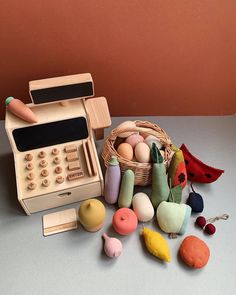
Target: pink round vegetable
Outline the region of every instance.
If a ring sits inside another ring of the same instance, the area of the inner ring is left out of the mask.
[[[121,252],[122,254],[123,246],[120,240],[116,238],[110,237],[105,233],[103,235],[104,241],[105,239],[104,250],[107,256],[111,258],[120,256]]]

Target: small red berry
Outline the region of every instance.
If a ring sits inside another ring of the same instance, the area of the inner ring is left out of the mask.
[[[195,220],[197,221],[195,221],[197,225],[201,228],[204,228],[205,224],[206,226],[206,221],[205,217],[201,216],[200,216]]]
[[[214,225],[210,223],[206,225],[204,229],[204,230],[207,234],[212,235],[215,233],[216,229]]]

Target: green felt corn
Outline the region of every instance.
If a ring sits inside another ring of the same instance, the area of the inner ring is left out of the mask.
[[[131,206],[133,196],[134,186],[135,176],[134,178],[134,173],[131,169],[125,171],[122,178],[120,191],[118,201],[118,206],[121,208],[125,207],[128,208]]]
[[[157,148],[155,143],[153,143],[152,148],[152,153],[151,151],[153,163],[152,172],[152,187],[151,200],[154,208],[157,208],[159,204],[163,201],[167,201],[168,199],[170,190],[168,184],[165,166],[163,162],[163,158],[158,148]]]

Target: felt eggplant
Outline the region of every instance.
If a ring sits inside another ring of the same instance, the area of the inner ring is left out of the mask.
[[[169,178],[171,182],[171,186],[174,187],[180,184],[182,185],[182,189],[183,188],[186,186],[187,180],[187,175],[185,163],[183,154],[181,150],[179,149],[177,149],[174,154],[171,160],[170,165],[168,169],[168,178]]]
[[[112,204],[116,203],[118,198],[120,185],[121,173],[119,163],[116,156],[112,156],[106,171],[105,180],[105,184],[104,197],[106,202],[110,204]]]
[[[151,200],[154,208],[157,208],[159,204],[163,201],[167,201],[168,199],[170,190],[168,184],[165,165],[164,166],[163,158],[158,148],[157,148],[155,143],[153,143],[152,146],[152,150],[151,152],[153,164],[152,171],[152,185]]]
[[[118,206],[121,208],[125,207],[128,208],[131,206],[133,196],[134,186],[135,177],[134,176],[134,172],[130,169],[129,169],[125,171],[122,178],[120,191],[118,199]]]

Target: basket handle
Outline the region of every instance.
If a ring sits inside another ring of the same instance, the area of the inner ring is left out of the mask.
[[[165,132],[165,137],[159,132],[155,130],[148,128],[143,127],[139,127],[135,126],[137,127],[125,127],[117,128],[113,129],[112,133],[116,136],[115,137],[121,133],[131,131],[142,132],[146,133],[145,132],[149,133],[149,135],[153,135],[160,139],[161,142],[166,145],[170,145],[172,144],[171,140],[167,134]],[[160,129],[163,133],[165,131],[161,129]]]

